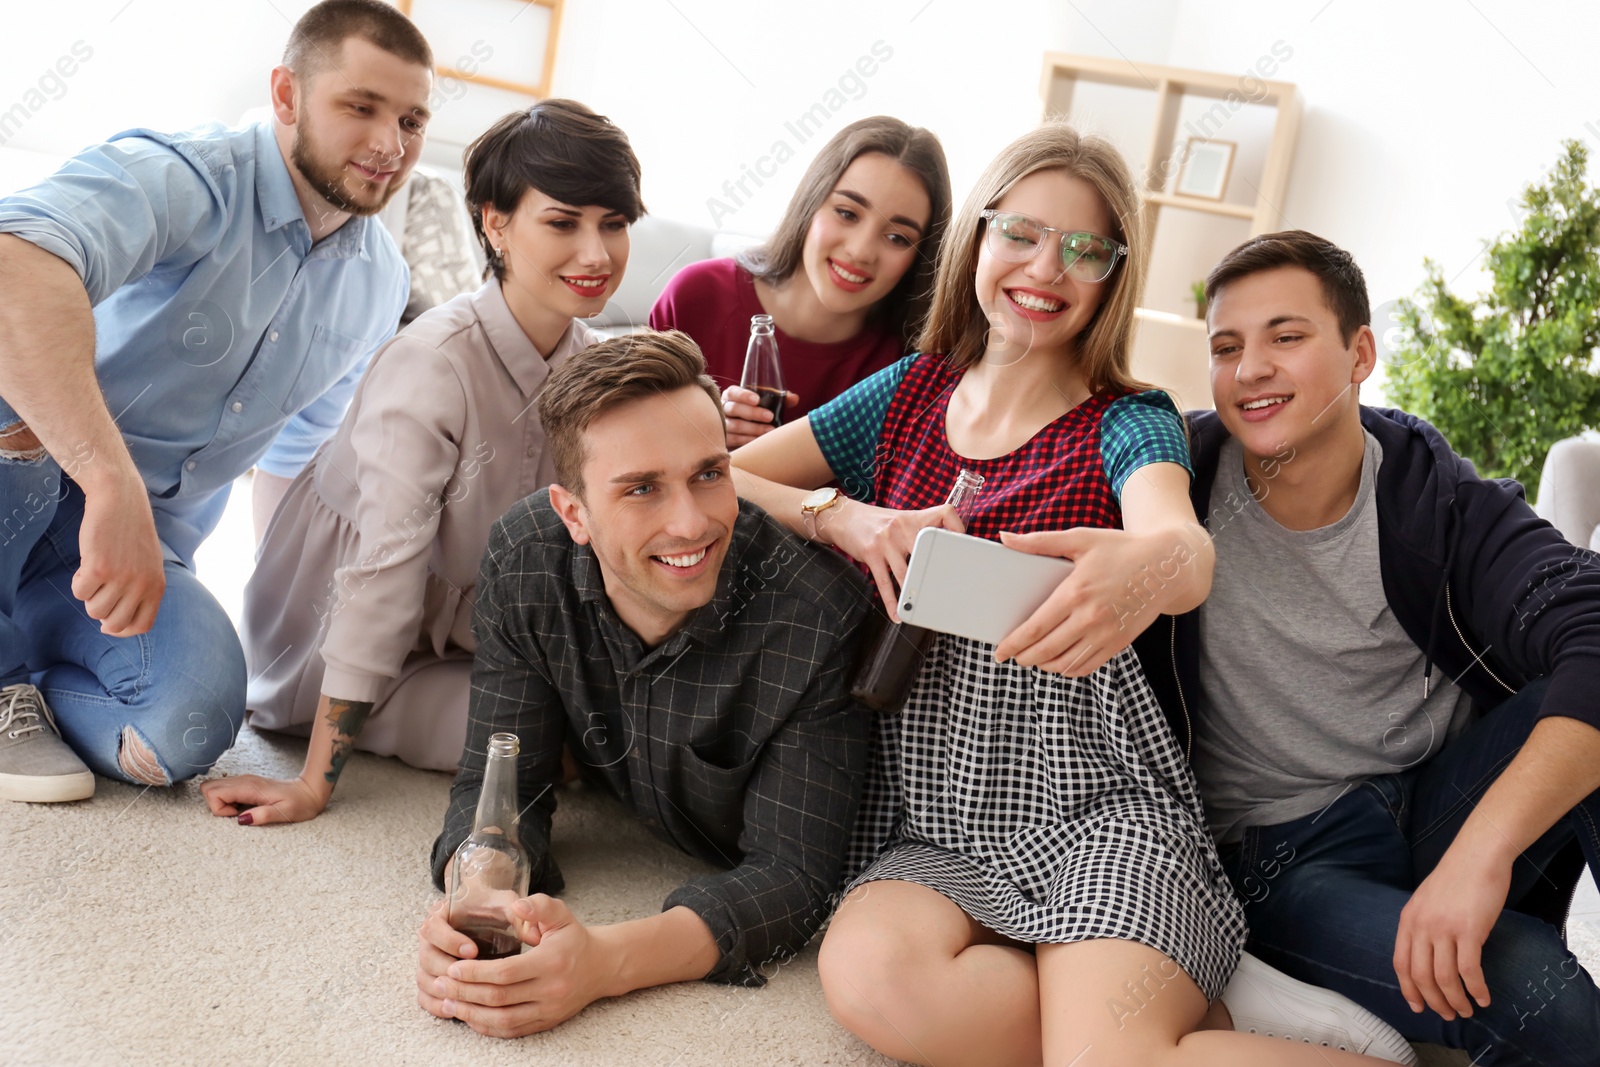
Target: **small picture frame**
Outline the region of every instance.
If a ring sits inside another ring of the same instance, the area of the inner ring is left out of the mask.
[[[1227,186],[1237,145],[1233,142],[1203,139],[1191,137],[1184,145],[1183,162],[1175,188],[1177,194],[1218,201],[1223,199]]]

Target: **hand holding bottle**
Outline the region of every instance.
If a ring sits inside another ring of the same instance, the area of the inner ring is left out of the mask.
[[[756,391],[736,385],[725,388],[722,394],[723,408],[727,421],[728,447],[736,448],[770,432],[779,425],[770,408],[761,405],[761,397]],[[798,394],[785,392],[784,410],[792,409],[799,404]]]
[[[495,960],[473,959],[471,941],[454,932],[444,920],[443,901],[433,907],[421,932],[422,950],[417,976],[419,1005],[437,1017],[459,1019],[486,1036],[517,1037],[551,1028],[572,1017],[595,1000],[615,994],[618,966],[608,940],[579,921],[564,903],[543,893],[517,900],[507,909],[511,924],[530,951]]]
[[[724,412],[739,422],[738,429],[731,423],[728,427],[729,447],[737,447],[783,424],[784,410],[798,403],[798,397],[787,392],[784,387],[773,316],[764,314],[753,315],[745,363],[737,391],[731,387],[723,392]]]
[[[521,747],[516,734],[501,732],[490,736],[485,770],[472,833],[458,845],[448,866],[450,892],[447,915],[448,923],[475,943],[477,959],[491,959],[516,954],[521,948],[508,911],[509,903],[528,891],[531,863],[519,835],[520,814],[517,801],[516,760]]]
[[[884,713],[893,713],[900,708],[916,679],[936,637],[934,631],[898,622],[897,593],[885,590],[880,580],[880,593],[890,625],[880,634],[851,687],[851,696],[865,706]],[[930,509],[953,515],[956,526],[943,521],[944,528],[962,532],[975,513],[978,497],[985,480],[981,474],[961,469],[942,509]],[[903,584],[907,563],[902,557],[894,574],[897,583]]]

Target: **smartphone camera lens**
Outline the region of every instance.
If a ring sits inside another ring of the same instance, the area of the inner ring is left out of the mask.
[[[902,610],[907,610],[905,611],[913,610],[914,604],[910,601],[905,601],[902,605]]]

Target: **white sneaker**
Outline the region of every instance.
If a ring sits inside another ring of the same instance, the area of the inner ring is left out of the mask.
[[[1229,1010],[1235,1030],[1369,1055],[1407,1065],[1416,1065],[1419,1061],[1413,1048],[1396,1030],[1343,995],[1294,979],[1245,952],[1234,976],[1221,998]]]

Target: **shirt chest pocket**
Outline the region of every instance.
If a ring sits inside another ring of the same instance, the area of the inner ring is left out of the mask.
[[[732,839],[738,833],[746,793],[760,757],[761,751],[733,751],[725,746],[716,746],[709,752],[705,746],[686,744],[677,751],[680,802],[703,828],[714,829]]]
[[[321,397],[351,369],[373,346],[371,342],[318,325],[314,330],[297,370],[288,375],[289,384],[283,396],[282,407],[284,414],[292,416]]]

